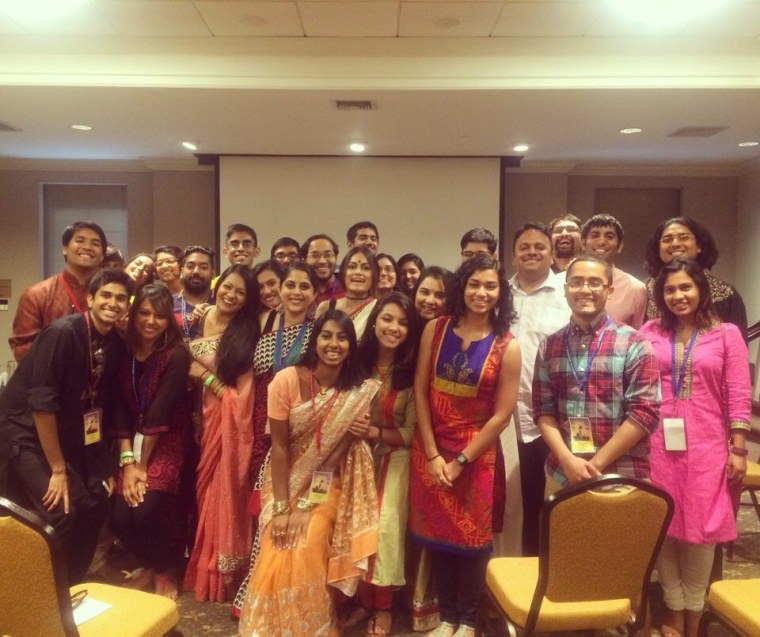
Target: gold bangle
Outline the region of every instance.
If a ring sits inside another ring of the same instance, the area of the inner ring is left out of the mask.
[[[309,511],[313,508],[314,504],[309,499],[304,497],[298,498],[296,508],[300,511]]]
[[[287,501],[283,500],[278,501],[276,500],[273,504],[273,516],[277,516],[289,513],[290,512],[290,508]]]

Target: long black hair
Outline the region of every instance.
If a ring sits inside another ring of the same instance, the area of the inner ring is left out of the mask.
[[[656,228],[647,245],[645,254],[644,265],[645,270],[653,277],[657,276],[664,264],[660,257],[660,241],[664,232],[670,225],[677,224],[685,226],[694,234],[696,243],[700,251],[696,258],[697,263],[703,270],[710,270],[717,262],[719,254],[717,246],[711,234],[707,229],[692,218],[683,216],[668,219],[661,222]]]
[[[696,260],[688,258],[678,257],[668,264],[663,265],[655,281],[654,289],[655,301],[661,315],[660,325],[664,331],[674,332],[679,321],[664,301],[664,289],[667,279],[671,274],[682,271],[692,278],[698,289],[700,297],[695,316],[697,327],[702,328],[709,327],[718,320],[711,298],[709,281],[704,271]]]
[[[331,309],[319,316],[316,320],[304,355],[301,361],[300,365],[312,370],[316,367],[318,360],[316,349],[317,340],[326,322],[331,320],[337,323],[342,331],[346,333],[349,343],[349,349],[348,354],[342,365],[336,385],[339,390],[350,389],[361,384],[364,379],[361,372],[357,354],[357,342],[355,329],[353,323],[346,313],[336,309]]]
[[[217,352],[217,375],[225,385],[235,385],[239,376],[251,369],[255,347],[259,336],[258,314],[259,310],[259,298],[256,280],[248,267],[242,264],[232,264],[220,276],[214,290],[214,294],[216,299],[221,285],[229,275],[234,274],[240,275],[245,284],[246,298],[243,306],[234,316],[226,328],[222,335]]]
[[[516,313],[513,308],[512,295],[510,287],[507,281],[503,267],[497,259],[485,254],[477,254],[460,265],[455,274],[453,287],[455,291],[451,299],[447,299],[451,312],[458,323],[465,314],[466,310],[464,299],[464,294],[468,281],[477,271],[492,270],[496,272],[499,280],[499,296],[495,307],[491,310],[490,319],[494,332],[500,336],[505,335],[516,318]]]
[[[379,345],[375,330],[377,318],[387,305],[394,304],[400,307],[405,314],[408,322],[408,332],[406,340],[394,351],[392,378],[392,386],[396,389],[405,389],[413,384],[414,378],[419,326],[419,319],[412,303],[408,296],[398,291],[392,291],[377,302],[368,319],[367,325],[358,348],[358,356],[364,377],[371,377],[378,355]]]
[[[143,286],[136,293],[130,308],[126,331],[126,341],[131,352],[136,352],[139,336],[136,330],[136,317],[141,305],[145,300],[149,301],[158,316],[168,321],[163,338],[159,339],[156,349],[173,346],[176,342],[183,342],[183,335],[174,317],[172,294],[165,285],[161,284],[150,283]]]

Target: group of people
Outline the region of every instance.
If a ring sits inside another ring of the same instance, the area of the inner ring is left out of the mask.
[[[410,584],[414,627],[436,637],[471,637],[495,537],[512,509],[506,501],[505,429],[514,422],[522,497],[522,553],[537,555],[539,514],[546,492],[607,472],[650,479],[673,495],[677,509],[657,565],[667,605],[663,634],[695,636],[716,544],[736,537],[731,487],[744,477],[750,398],[744,306],[736,289],[709,273],[718,256],[710,232],[688,217],[669,219],[658,226],[645,253],[650,280],[641,282],[613,265],[623,246],[623,226],[608,214],[586,220],[563,214],[549,224],[527,223],[514,234],[511,259],[515,274],[507,280],[494,235],[483,227],[470,230],[460,240],[461,266],[454,272],[425,264],[415,253],[395,258],[379,251],[379,229],[366,220],[347,230],[347,252],[338,268],[339,245],[327,234],[312,235],[302,243],[285,236],[274,243],[268,260],[254,264],[260,251],[255,230],[241,223],[228,228],[223,252],[230,265],[215,279],[213,249],[164,245],[125,261],[96,224],[78,221],[63,236],[64,271],[26,290],[19,301],[10,342],[19,366],[0,396],[0,491],[35,510],[57,530],[65,548],[69,578],[79,582],[86,573],[105,525],[141,564],[143,583],[169,598],[190,589],[198,600],[231,601],[243,635],[335,635],[361,621],[368,637],[391,634],[395,591]]]

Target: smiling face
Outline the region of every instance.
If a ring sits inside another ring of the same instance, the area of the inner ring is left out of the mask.
[[[615,257],[623,250],[623,244],[620,240],[614,227],[610,226],[598,226],[590,229],[584,241],[585,254],[599,258],[610,263],[614,263]]]
[[[700,292],[698,287],[694,280],[687,272],[681,270],[668,275],[663,286],[663,295],[666,306],[675,316],[680,321],[685,321],[690,322],[694,317],[699,307],[700,299]]]
[[[498,274],[495,270],[489,269],[475,271],[466,282],[463,296],[466,310],[474,314],[485,314],[490,312],[496,305],[498,301],[500,292],[500,283]]]
[[[406,291],[410,292],[414,289],[421,274],[420,270],[416,264],[412,261],[406,261],[400,268],[401,287]]]
[[[574,318],[581,324],[592,323],[604,310],[607,299],[613,290],[603,264],[586,261],[576,261],[569,268],[565,285],[565,296]]]
[[[258,273],[257,277],[257,281],[259,293],[259,298],[262,308],[275,309],[280,303],[280,279],[274,271],[266,269]]]
[[[179,261],[172,253],[160,252],[156,254],[156,260],[154,266],[159,280],[166,283],[174,282],[180,275]]]
[[[397,274],[392,262],[386,256],[378,260],[379,278],[377,288],[378,294],[384,294],[393,290],[396,284]]]
[[[96,291],[95,295],[87,295],[87,302],[93,324],[99,333],[106,334],[126,314],[129,304],[129,296],[125,287],[120,283],[113,282],[102,286]]]
[[[126,265],[124,270],[131,279],[135,282],[135,286],[138,287],[147,281],[150,277],[152,273],[154,265],[153,259],[145,255],[142,255],[135,258]]]
[[[431,276],[427,276],[421,282],[417,289],[415,297],[415,307],[420,317],[426,321],[436,318],[442,315],[445,310],[446,295],[443,281]]]
[[[343,276],[347,296],[355,298],[359,298],[366,297],[371,291],[373,287],[373,283],[372,268],[367,258],[360,251],[351,256],[346,266],[346,270]]]
[[[333,277],[336,266],[336,254],[330,241],[326,239],[315,239],[310,243],[306,257],[306,263],[313,268],[318,279],[323,282],[328,282]]]
[[[219,285],[216,295],[215,305],[218,311],[227,314],[234,314],[241,310],[245,303],[246,299],[246,286],[243,277],[238,274],[233,272],[228,275]]]
[[[678,257],[696,259],[701,252],[693,232],[686,226],[678,223],[674,223],[669,225],[663,230],[659,245],[660,258],[664,264],[669,263]]]
[[[556,257],[565,259],[574,257],[579,255],[581,251],[581,230],[576,222],[569,220],[561,220],[556,223],[552,229],[552,244],[554,251]]]
[[[375,327],[375,334],[377,338],[380,349],[390,350],[394,350],[405,342],[408,336],[409,330],[409,319],[402,307],[395,303],[388,303],[382,309],[376,318]]]
[[[376,232],[370,227],[363,227],[358,229],[353,242],[348,244],[348,248],[350,249],[354,247],[364,247],[374,254],[377,250],[379,242],[379,239]]]
[[[316,339],[316,351],[318,362],[329,367],[334,367],[342,365],[349,353],[350,343],[348,335],[335,320],[326,320]]]
[[[301,270],[292,270],[287,277],[282,283],[280,290],[280,297],[286,312],[292,315],[302,316],[307,312],[315,297],[315,291],[307,273]]]
[[[144,344],[152,344],[165,333],[168,325],[169,317],[160,315],[156,311],[153,305],[149,299],[145,299],[140,305],[134,315],[134,328],[137,335],[142,340]]]
[[[99,267],[103,259],[105,247],[102,242],[98,233],[89,228],[81,228],[75,231],[68,244],[62,247],[62,253],[68,266],[78,270],[93,271]]]
[[[530,228],[521,234],[515,242],[512,259],[512,264],[515,268],[519,278],[528,281],[539,281],[548,275],[552,262],[550,241],[546,234],[534,228]]]
[[[259,250],[252,236],[247,232],[233,232],[227,240],[223,250],[224,256],[228,258],[230,264],[241,264],[251,268],[255,258],[258,254]]]

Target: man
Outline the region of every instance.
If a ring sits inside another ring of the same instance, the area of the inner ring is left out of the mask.
[[[517,273],[509,280],[517,318],[510,328],[523,353],[520,383],[514,417],[515,419],[523,505],[523,556],[538,556],[539,518],[544,499],[545,485],[544,465],[549,451],[533,419],[532,388],[536,355],[540,343],[567,323],[570,317],[570,310],[564,297],[563,278],[551,272],[552,258],[551,238],[547,227],[536,223],[528,223],[516,231],[513,244],[512,263]]]
[[[122,342],[113,328],[127,311],[132,285],[131,279],[122,270],[104,269],[93,275],[86,300],[87,311],[59,318],[44,329],[35,340],[0,396],[0,446],[9,450],[7,491],[11,499],[31,508],[54,528],[63,546],[70,584],[83,580],[94,553],[99,533],[108,513],[108,501],[116,468],[111,461],[110,442],[105,431],[100,406],[109,404],[101,396],[111,386],[116,359],[123,350]]]
[[[79,221],[67,227],[62,236],[62,253],[65,261],[63,271],[28,288],[21,294],[13,324],[9,343],[16,361],[21,361],[33,341],[46,325],[59,317],[86,309],[87,287],[92,276],[101,266],[107,244],[105,234],[101,227],[92,222]]]
[[[497,240],[492,232],[483,227],[479,227],[470,230],[463,235],[460,241],[461,255],[461,262],[463,263],[477,254],[486,254],[495,259],[499,259],[496,253],[497,247]]]
[[[317,234],[308,238],[301,247],[301,256],[314,270],[318,280],[318,287],[312,307],[314,311],[322,301],[345,297],[345,291],[335,274],[338,252],[338,245],[332,238],[325,234]]]
[[[614,266],[615,257],[623,251],[623,228],[617,219],[610,215],[597,214],[584,223],[581,232],[581,238],[585,254],[604,260],[612,266],[612,287],[614,291],[607,303],[606,310],[611,317],[636,329],[644,323],[647,300],[646,284]]]
[[[353,225],[348,229],[346,237],[347,239],[347,246],[349,250],[354,247],[366,247],[373,255],[376,254],[379,246],[379,233],[375,224],[369,221],[361,221]]]
[[[191,340],[197,336],[197,321],[199,317],[195,312],[196,306],[212,302],[211,285],[214,274],[213,263],[215,254],[211,249],[201,246],[189,246],[183,253],[181,268],[181,277],[182,289],[178,294],[173,294],[175,319],[182,329],[186,340]]]
[[[612,290],[612,265],[592,256],[581,256],[570,264],[565,285],[565,296],[571,311],[571,320],[565,327],[545,339],[538,349],[533,382],[533,400],[534,418],[550,451],[546,464],[547,472],[558,484],[574,483],[605,473],[615,473],[645,479],[649,477],[648,444],[646,438],[656,428],[659,418],[660,392],[658,368],[651,344],[635,330],[610,318],[604,308]]]
[[[270,253],[270,259],[280,263],[285,270],[290,264],[300,260],[300,245],[296,240],[291,237],[286,236],[277,240],[272,246]]]
[[[245,265],[252,269],[255,258],[259,255],[260,250],[258,246],[257,236],[254,230],[245,224],[235,223],[228,227],[225,237],[225,246],[223,249],[223,254],[228,260],[231,265],[237,263]]]
[[[556,273],[564,272],[567,268],[571,260],[580,255],[582,251],[581,236],[581,224],[580,219],[573,215],[568,213],[557,217],[550,222],[552,245],[554,251],[552,271]]]

